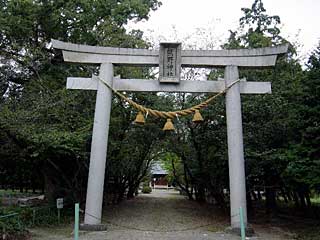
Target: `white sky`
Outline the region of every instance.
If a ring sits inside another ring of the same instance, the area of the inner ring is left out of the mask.
[[[157,11],[151,13],[149,20],[135,24],[133,23],[129,24],[129,28],[137,28],[143,30],[146,36],[151,38],[157,42],[161,40],[159,36],[164,36],[165,41],[172,41],[183,40],[189,35],[195,32],[197,28],[203,28],[208,30],[210,36],[222,42],[224,42],[228,36],[228,29],[235,30],[239,25],[239,18],[243,16],[241,9],[243,7],[250,8],[254,0],[161,0],[163,4]],[[302,57],[307,55],[310,51],[316,47],[320,39],[320,0],[263,0],[268,15],[280,15],[282,28],[281,26],[282,35],[292,42],[297,42],[301,45],[299,55]],[[198,37],[192,36],[194,43]],[[218,48],[219,44],[217,42],[213,44]],[[175,31],[172,30],[175,26]],[[209,37],[206,37],[208,42]]]

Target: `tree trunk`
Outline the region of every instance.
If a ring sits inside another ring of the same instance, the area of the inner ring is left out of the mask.
[[[196,191],[196,201],[201,202],[202,202],[202,203],[206,201],[205,196],[205,189],[203,185],[201,184],[197,186]]]
[[[283,188],[281,188],[281,194],[286,204],[287,203],[288,203],[287,195],[286,194]]]
[[[294,192],[292,193],[295,204],[295,207],[298,208],[299,208],[300,204],[299,205],[299,201],[296,191],[292,191]]]
[[[312,206],[311,199],[310,198],[310,194],[308,190],[305,194],[305,196],[308,208],[311,208]]]
[[[135,193],[137,188],[136,184],[135,184],[131,182],[130,182],[128,187],[127,198],[127,199],[131,199],[134,198]]]
[[[258,198],[258,200],[261,201],[262,199],[262,197],[260,189],[259,188],[257,192]]]
[[[135,191],[130,188],[129,189],[127,193],[127,199],[133,199],[135,194]]]
[[[247,203],[247,207],[248,211],[251,211],[253,207],[252,200],[250,192],[251,192],[249,187],[246,188],[248,188],[247,191],[246,195]]]
[[[254,201],[257,201],[258,199],[257,195],[253,189],[250,193],[251,193],[251,197],[252,196]]]
[[[186,186],[183,186],[180,182],[176,174],[176,170],[175,165],[173,160],[172,159],[171,163],[173,171],[173,173],[175,180],[177,184],[181,189],[182,190],[187,194],[189,200],[193,200],[193,197],[189,190],[189,187],[187,179],[185,179],[186,183]],[[185,170],[185,165],[184,168]],[[185,175],[184,177],[186,177]]]
[[[120,203],[124,198],[125,190],[123,187],[121,187],[118,192],[118,194],[116,200],[116,204]]]
[[[266,190],[266,205],[267,213],[275,213],[277,209],[276,197],[276,193],[274,188],[272,187],[267,187]]]
[[[305,198],[305,194],[303,190],[299,190],[298,192],[298,196],[300,201],[300,206],[304,209],[305,209],[307,205],[306,204]]]
[[[226,204],[223,192],[216,192],[212,193],[212,195],[213,197],[217,203],[218,206],[225,208],[226,206]]]

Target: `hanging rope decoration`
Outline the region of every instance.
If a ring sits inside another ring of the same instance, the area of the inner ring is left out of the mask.
[[[143,106],[130,99],[116,90],[116,89],[112,88],[109,84],[99,77],[96,77],[105,85],[117,95],[138,110],[138,113],[134,122],[142,125],[145,123],[144,114],[151,115],[155,117],[166,118],[167,120],[164,126],[163,130],[166,131],[175,130],[174,125],[173,127],[172,119],[176,117],[185,116],[192,114],[195,114],[192,121],[196,123],[202,122],[203,118],[200,113],[200,109],[205,107],[212,101],[218,97],[222,95],[235,84],[240,81],[240,79],[236,80],[223,90],[220,92],[210,97],[203,102],[199,104],[186,109],[175,111],[162,111],[156,110],[149,108]]]

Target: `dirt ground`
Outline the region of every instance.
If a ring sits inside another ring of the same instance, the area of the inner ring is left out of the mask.
[[[177,192],[170,190],[156,190],[149,194],[142,194],[132,200],[124,201],[120,204],[115,206],[109,206],[105,209],[103,221],[107,226],[108,230],[104,232],[80,232],[80,239],[111,240],[145,240],[149,239],[164,240],[191,240],[195,239],[204,240],[237,240],[241,237],[225,233],[225,230],[229,223],[229,219],[217,209],[209,205],[205,204],[201,205],[195,202],[187,200]],[[50,228],[41,228],[31,229],[32,235],[32,239],[37,240],[41,239],[54,240],[68,240],[73,239],[73,226],[69,226]],[[257,235],[246,239],[275,240],[284,240],[295,239],[293,234],[276,227],[261,225],[252,225]]]

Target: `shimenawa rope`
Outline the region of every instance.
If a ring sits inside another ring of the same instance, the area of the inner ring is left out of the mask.
[[[212,101],[218,97],[222,95],[235,84],[241,80],[239,79],[231,83],[230,85],[220,92],[210,97],[206,100],[203,102],[199,104],[186,109],[174,111],[168,111],[170,112],[156,110],[149,108],[143,106],[130,99],[113,88],[105,81],[101,78],[97,76],[94,76],[98,79],[105,85],[121,98],[126,101],[130,104],[135,108],[145,114],[149,114],[156,117],[159,117],[168,119],[168,118],[172,119],[176,117],[183,116],[184,116],[195,113],[196,111],[201,109],[205,107]]]

